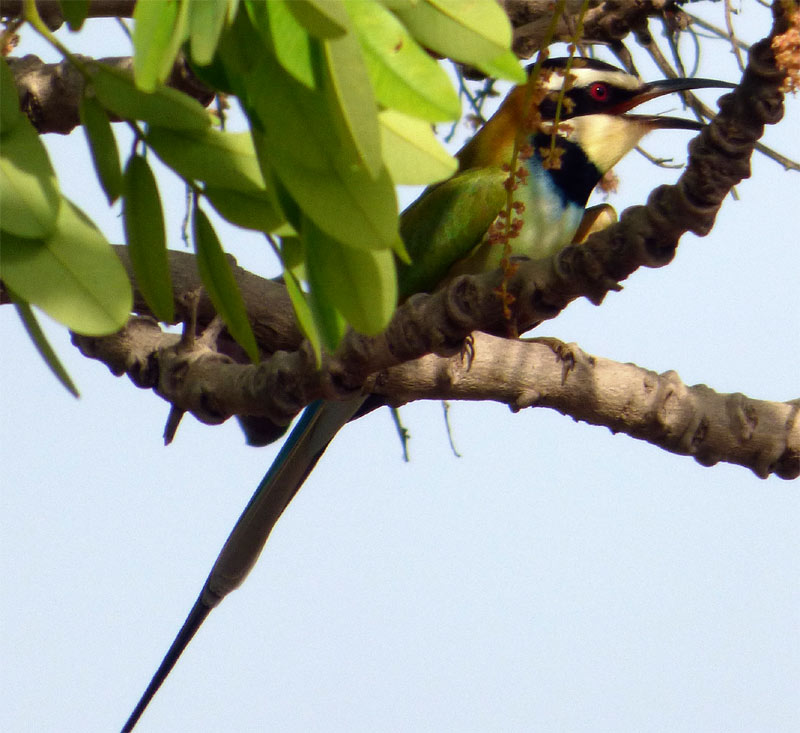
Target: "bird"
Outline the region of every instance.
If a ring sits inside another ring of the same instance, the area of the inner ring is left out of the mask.
[[[501,266],[504,247],[489,235],[508,203],[507,183],[515,156],[524,172],[514,194],[518,233],[508,241],[511,256],[535,259],[547,258],[586,235],[595,220],[606,221],[607,208],[586,210],[589,195],[604,175],[650,132],[659,129],[701,130],[702,122],[670,116],[630,114],[630,110],[647,101],[667,94],[702,88],[733,88],[737,85],[715,79],[671,78],[644,83],[638,76],[600,60],[585,58],[546,58],[534,73],[537,81],[512,88],[495,113],[457,154],[458,168],[452,177],[428,187],[400,216],[400,232],[411,263],[397,263],[400,300],[415,293],[430,291],[458,274],[491,271]],[[189,615],[122,730],[130,732],[211,610],[242,583],[256,562],[273,527],[339,430],[360,412],[366,397],[343,401],[317,401],[306,408],[229,535]],[[537,65],[528,66],[529,77]]]

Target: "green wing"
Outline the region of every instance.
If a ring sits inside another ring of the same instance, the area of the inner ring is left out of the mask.
[[[490,226],[506,203],[506,191],[503,184],[509,174],[498,168],[481,168],[467,170],[427,190],[402,213],[400,225],[400,232],[412,261],[410,265],[398,264],[399,295],[401,300],[416,292],[430,291],[443,281],[453,264],[466,257],[482,240]]]

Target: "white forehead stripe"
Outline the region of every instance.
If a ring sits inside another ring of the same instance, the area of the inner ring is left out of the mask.
[[[638,89],[641,85],[641,81],[636,77],[621,70],[600,70],[589,68],[572,68],[569,73],[575,77],[571,88],[585,87],[592,83],[599,82],[605,82],[618,88],[629,89]],[[548,90],[557,91],[561,89],[563,82],[563,69],[553,69],[547,84]]]

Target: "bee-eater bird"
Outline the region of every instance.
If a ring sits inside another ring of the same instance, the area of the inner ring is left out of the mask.
[[[430,186],[401,216],[400,230],[412,263],[398,266],[400,297],[431,290],[454,274],[486,272],[499,267],[504,249],[487,235],[493,223],[507,204],[508,167],[519,135],[525,148],[519,159],[527,172],[526,180],[513,192],[522,224],[517,236],[509,240],[512,255],[537,259],[550,256],[572,242],[581,230],[588,197],[603,175],[634,147],[646,133],[660,128],[699,130],[704,126],[695,121],[665,116],[627,114],[642,102],[673,92],[709,87],[732,88],[736,85],[709,79],[677,78],[645,83],[635,76],[598,60],[574,59],[567,75],[567,59],[545,60],[538,81],[514,88],[490,120],[458,153],[459,169],[449,180]],[[122,731],[130,731],[208,614],[231,591],[238,587],[256,562],[270,532],[339,429],[355,416],[365,397],[343,402],[316,402],[306,409],[235,525],[184,624]],[[545,164],[554,134],[560,162],[554,165]],[[569,80],[558,103],[565,77]]]

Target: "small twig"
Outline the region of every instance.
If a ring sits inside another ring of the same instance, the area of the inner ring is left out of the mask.
[[[685,164],[681,163],[670,163],[674,158],[658,158],[652,155],[640,146],[636,146],[635,150],[647,160],[657,166],[668,169],[679,169],[685,167]]]
[[[742,41],[737,37],[729,35],[726,31],[688,12],[684,11],[691,20],[693,25],[696,25],[712,33],[717,36],[730,42],[740,49],[745,51],[749,51],[751,45]]]
[[[170,409],[163,433],[164,442],[165,446],[170,445],[174,438],[185,411],[172,404]]]
[[[743,59],[741,55],[741,50],[734,41],[736,35],[733,27],[732,16],[732,10],[730,0],[725,0],[724,6],[725,8],[725,18],[728,37],[731,43],[732,50],[737,60],[738,65],[741,72],[744,72],[745,66]]]
[[[454,456],[460,459],[462,456],[454,444],[452,426],[449,419],[450,403],[446,400],[442,400],[441,402],[447,435],[451,450]]]
[[[410,436],[408,429],[403,425],[397,408],[392,407],[390,411],[395,426],[402,445],[403,457],[404,462],[408,462],[410,461],[408,448]]]

